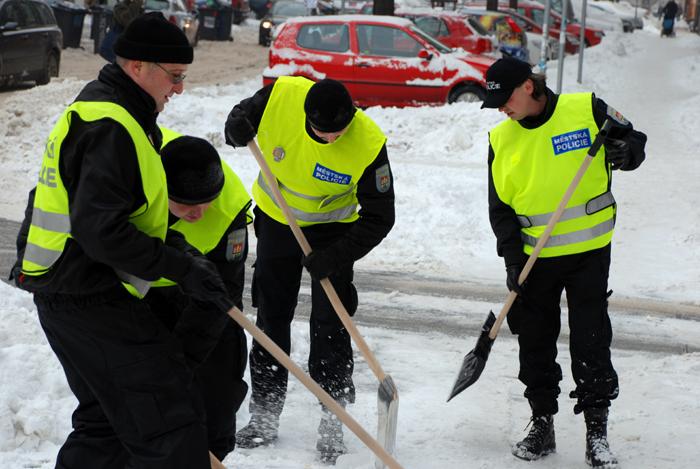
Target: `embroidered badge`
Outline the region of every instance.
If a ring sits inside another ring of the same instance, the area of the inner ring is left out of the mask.
[[[285,155],[285,151],[281,146],[280,148],[279,146],[274,148],[272,153],[273,155],[274,161],[279,162],[284,159]]]
[[[384,164],[375,171],[375,176],[376,186],[377,190],[381,193],[385,193],[390,189],[391,185],[391,178],[389,166],[388,164]]]
[[[554,154],[557,155],[571,151],[587,148],[591,146],[591,141],[589,129],[585,128],[582,129],[551,137]]]
[[[318,163],[317,162],[313,173],[313,177],[322,181],[338,184],[345,185],[349,185],[352,178],[351,175],[341,173],[337,172]]]
[[[607,107],[607,115],[614,120],[619,124],[623,126],[628,126],[629,122],[621,113],[609,105]]]
[[[226,254],[226,260],[230,262],[240,260],[244,254],[246,235],[246,228],[241,228],[231,232],[228,236]]]

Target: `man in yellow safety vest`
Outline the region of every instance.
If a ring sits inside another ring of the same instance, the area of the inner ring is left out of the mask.
[[[194,54],[183,32],[157,12],[135,18],[115,43],[116,63],[102,67],[97,80],[88,83],[57,121],[47,141],[37,187],[31,194],[26,216],[18,240],[18,261],[12,273],[17,286],[34,293],[39,319],[49,343],[63,367],[69,385],[79,403],[72,417],[73,429],[57,454],[57,469],[99,468],[210,469],[205,414],[199,389],[194,385],[192,371],[172,335],[142,299],[154,281],[164,276],[177,282],[187,294],[203,302],[231,304],[225,286],[212,262],[179,250],[181,234],[168,231],[168,200],[165,173],[160,159],[161,133],[155,121],[172,95],[183,93],[185,74]]]
[[[312,276],[312,295],[309,370],[311,377],[342,405],[354,402],[353,361],[350,339],[318,281],[329,277],[347,311],[352,314],[357,310],[357,293],[352,282],[354,262],[370,252],[388,233],[394,224],[394,200],[393,181],[383,131],[361,111],[356,109],[348,92],[340,82],[328,79],[315,83],[303,77],[281,77],[273,84],[265,87],[233,108],[226,123],[226,143],[243,147],[257,135],[261,149],[282,193],[314,251],[305,258],[261,173],[253,185],[253,196],[256,203],[254,228],[258,240],[252,287],[253,305],[258,308],[257,325],[286,352],[290,353],[290,330],[299,291],[303,263]],[[242,447],[254,447],[270,443],[277,439],[279,420],[286,395],[288,372],[254,340],[250,356],[252,389],[249,424],[237,434],[237,444]],[[345,451],[341,424],[334,415],[324,409],[319,429],[317,448],[323,461],[332,462]]]
[[[497,239],[497,253],[505,259],[508,288],[520,295],[507,316],[511,331],[518,335],[520,364],[519,378],[526,386],[525,395],[532,409],[532,425],[528,435],[514,446],[512,454],[521,459],[534,460],[555,451],[553,416],[557,412],[562,372],[557,362],[557,340],[560,330],[560,303],[562,291],[566,290],[569,313],[571,362],[576,387],[571,396],[578,399],[573,412],[584,413],[586,425],[586,461],[594,467],[614,467],[617,463],[609,448],[607,437],[608,406],[618,396],[618,379],[610,358],[611,328],[607,307],[610,248],[616,213],[616,204],[611,192],[611,170],[634,170],[644,161],[646,135],[633,129],[632,124],[618,112],[591,93],[555,94],[547,86],[543,75],[533,74],[530,65],[513,58],[503,58],[494,63],[487,72],[487,94],[482,107],[498,109],[510,118],[490,130],[489,139],[489,212],[491,224]],[[586,155],[599,129],[607,118],[614,124],[602,148],[587,171],[524,284],[518,285],[518,278],[527,259]]]

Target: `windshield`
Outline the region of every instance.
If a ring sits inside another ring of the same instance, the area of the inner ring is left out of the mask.
[[[306,16],[307,10],[306,6],[302,3],[292,2],[274,2],[272,9],[272,16],[283,16],[287,17],[300,16]]]
[[[423,31],[416,26],[412,25],[409,28],[409,29],[427,42],[441,53],[448,53],[452,52],[452,49],[446,46]]]

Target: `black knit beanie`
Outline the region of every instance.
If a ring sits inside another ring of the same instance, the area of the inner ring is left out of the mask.
[[[224,176],[220,159],[217,151],[210,143],[203,139],[189,136],[183,136],[170,141],[161,151],[161,157],[167,180],[168,198],[178,203],[189,205],[195,205],[210,202],[220,194],[224,184]]]
[[[183,31],[175,25],[167,21],[160,12],[150,12],[142,15],[134,19],[118,37],[113,48],[116,55],[128,59],[149,62],[156,62],[180,64],[190,64],[193,60],[193,49]]]
[[[305,99],[304,108],[307,118],[312,127],[322,132],[337,132],[348,126],[352,120],[356,111],[349,93],[343,84],[338,81],[330,79],[323,79],[314,84],[309,90]]]

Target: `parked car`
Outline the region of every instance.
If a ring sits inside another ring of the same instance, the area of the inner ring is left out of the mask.
[[[192,46],[196,46],[199,38],[199,28],[200,24],[197,16],[193,13],[187,10],[185,3],[181,0],[145,0],[144,7],[145,12],[159,11],[169,21],[182,29]]]
[[[299,16],[309,16],[309,11],[305,4],[302,0],[277,0],[273,2],[270,10],[260,22],[259,31],[259,44],[266,46],[270,45],[275,27],[292,17]],[[317,3],[320,14],[336,14],[339,10],[329,1],[318,1]]]
[[[34,81],[39,85],[48,84],[51,77],[57,77],[59,72],[63,37],[50,6],[39,0],[0,0],[0,85],[26,81]]]
[[[531,19],[536,23],[542,25],[544,24],[544,5],[536,1],[522,0],[518,0],[517,12]],[[600,43],[604,35],[602,30],[591,26],[587,24],[584,33],[585,47],[594,46]],[[580,37],[581,26],[577,19],[567,21],[566,32],[576,37]],[[550,16],[549,25],[554,28],[561,29],[561,15],[553,7],[550,11]],[[467,6],[478,6],[483,9],[486,4],[486,0],[468,0]],[[508,8],[509,3],[505,0],[499,0],[499,9]]]
[[[461,48],[468,52],[476,54],[482,54],[491,52],[494,46],[490,35],[477,21],[450,11],[441,11],[422,9],[401,9],[396,11],[395,15],[412,20],[416,26],[448,47]]]
[[[543,25],[538,23],[516,11],[509,8],[501,10],[510,15],[517,24],[527,33],[533,33],[539,35],[543,35]],[[565,52],[573,54],[578,52],[580,42],[579,38],[568,32],[565,35]],[[554,27],[549,27],[550,42],[549,49],[554,54],[549,58],[556,58],[559,47],[558,44],[560,34],[560,30]]]
[[[303,2],[292,0],[279,0],[272,3],[271,9],[260,22],[259,29],[259,37],[258,44],[268,47],[271,43],[273,29],[280,24],[290,18],[298,16],[308,16],[308,10]]]
[[[344,82],[357,106],[408,106],[482,100],[485,95],[485,72],[493,62],[493,58],[454,51],[425,33],[408,19],[386,16],[344,15],[340,16],[320,16],[291,18],[281,25],[270,49],[268,66],[263,73],[263,82],[266,86],[282,75],[304,76],[313,80],[332,78]]]
[[[498,50],[505,56],[511,56],[527,62],[530,61],[527,36],[517,23],[507,14],[499,11],[489,11],[479,7],[472,7],[468,8],[459,8],[459,13],[475,19],[491,34],[495,37],[498,46]]]
[[[626,2],[619,2],[615,3],[608,1],[595,1],[588,4],[589,8],[600,11],[612,17],[616,17],[620,19],[624,32],[634,32],[635,29],[642,29],[644,25],[643,22],[642,15],[648,12],[647,10],[642,8],[637,10],[637,15],[635,15],[635,8]]]

